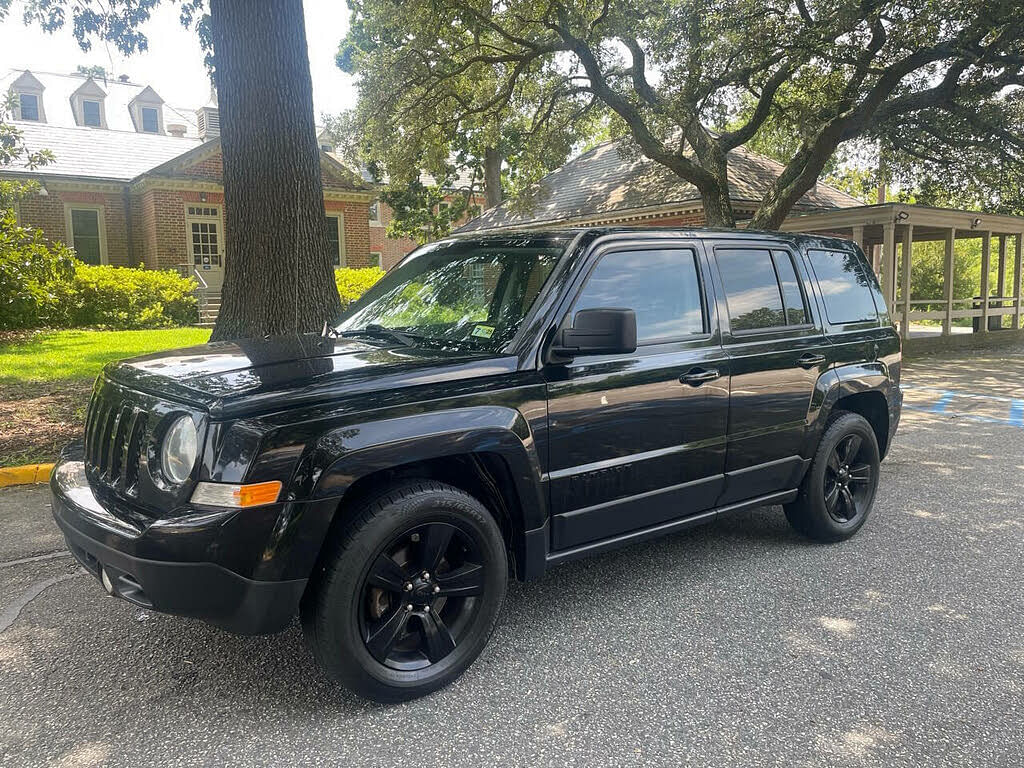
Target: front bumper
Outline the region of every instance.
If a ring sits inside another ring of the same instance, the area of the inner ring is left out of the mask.
[[[50,479],[53,517],[65,536],[70,551],[112,594],[154,611],[198,618],[238,634],[266,634],[282,630],[291,622],[307,582],[306,578],[267,580],[248,578],[212,559],[220,557],[232,563],[247,559],[231,547],[254,548],[253,558],[259,559],[263,545],[257,539],[235,536],[239,528],[237,510],[205,511],[165,520],[142,521],[119,513],[96,498],[87,481],[82,461],[63,461],[56,466]]]

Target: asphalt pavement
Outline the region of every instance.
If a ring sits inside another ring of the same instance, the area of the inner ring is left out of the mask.
[[[873,516],[852,541],[830,546],[807,543],[790,530],[779,508],[768,508],[718,521],[707,527],[554,569],[539,583],[512,584],[499,627],[484,654],[456,684],[423,700],[396,706],[370,705],[334,687],[315,667],[297,625],[274,637],[240,638],[194,621],[150,613],[111,598],[65,555],[41,487],[0,490],[0,766],[176,765],[515,766],[1024,766],[1024,424],[1017,424],[1015,400],[1024,400],[1024,355],[993,354],[916,361],[907,371],[909,409],[883,473]]]

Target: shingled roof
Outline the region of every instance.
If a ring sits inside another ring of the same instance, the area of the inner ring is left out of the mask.
[[[200,139],[81,127],[66,127],[22,121],[16,125],[23,134],[26,146],[32,151],[47,149],[53,152],[56,161],[33,171],[17,164],[3,168],[3,175],[17,174],[126,182],[200,145]]]
[[[516,212],[506,203],[488,210],[462,227],[461,232],[567,223],[596,218],[640,213],[673,205],[700,204],[701,198],[695,186],[681,179],[664,166],[642,155],[621,150],[623,140],[613,140],[599,144],[541,179],[532,211]],[[734,205],[746,202],[753,206],[759,203],[771,184],[782,173],[783,165],[743,148],[728,153],[730,194]],[[839,190],[819,182],[801,198],[795,210],[819,210],[862,206],[862,202]]]

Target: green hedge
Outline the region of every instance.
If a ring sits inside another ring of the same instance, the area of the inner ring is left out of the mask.
[[[64,310],[70,326],[81,327],[85,326],[124,329],[141,329],[193,325],[198,321],[197,299],[194,294],[197,284],[193,278],[185,278],[173,271],[91,265],[78,262],[73,280],[64,302]]]
[[[113,329],[142,329],[194,325],[198,320],[197,298],[193,295],[197,282],[171,271],[84,264],[76,260],[70,268],[62,268],[59,256],[50,258],[55,264],[28,269],[24,264],[8,264],[0,257],[0,296],[6,300],[0,310],[0,330],[40,327],[95,327]],[[22,279],[15,283],[14,275]]]
[[[335,269],[335,277],[342,309],[346,308],[363,294],[386,273],[378,267],[360,268],[346,268]]]

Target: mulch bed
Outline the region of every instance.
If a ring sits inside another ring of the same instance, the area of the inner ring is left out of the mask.
[[[54,461],[63,446],[72,440],[81,437],[86,409],[93,382],[89,379],[48,382],[0,382],[0,467]]]

